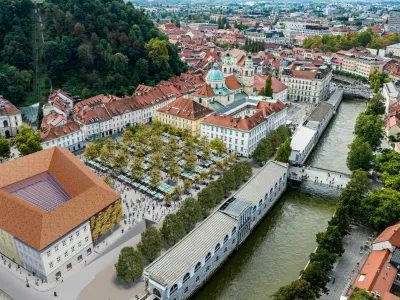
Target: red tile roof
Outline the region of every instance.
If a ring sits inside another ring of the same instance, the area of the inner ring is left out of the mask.
[[[225,78],[225,83],[227,87],[231,90],[235,90],[241,88],[241,84],[240,83],[235,76],[236,75],[230,75]]]
[[[15,107],[12,103],[0,96],[0,116],[9,115],[19,114],[20,112],[20,110]]]
[[[209,97],[214,95],[214,92],[212,88],[206,83],[202,86],[202,87],[195,92],[195,95]]]
[[[41,128],[41,135],[40,133],[41,142],[45,142],[53,140],[64,136],[74,132],[79,131],[80,127],[80,125],[76,122],[71,120],[67,120],[67,123],[63,125],[56,127],[55,126],[50,124],[49,126]]]
[[[265,81],[266,83],[267,76],[263,75],[255,74],[254,77],[254,87],[255,87],[257,91],[260,91],[265,85]],[[274,77],[272,77],[272,85],[273,93],[278,93],[288,88],[287,87],[287,86],[276,78]]]
[[[57,240],[120,198],[118,194],[98,177],[75,156],[65,148],[53,147],[48,149],[7,162],[0,165],[0,228],[36,249],[41,250]],[[71,199],[49,212],[46,212],[7,192],[3,188],[45,172],[49,172],[69,195]]]
[[[178,98],[178,99],[159,109],[158,108],[158,112],[164,113],[186,119],[192,120],[196,120],[200,119],[213,112],[213,111],[203,106],[195,101],[185,98]]]
[[[392,226],[388,227],[375,239],[374,244],[382,242],[388,241],[392,244],[391,245],[395,247],[400,248],[400,230],[399,232],[400,226],[400,222]]]

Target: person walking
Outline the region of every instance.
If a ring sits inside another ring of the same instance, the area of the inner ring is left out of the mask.
[[[58,297],[57,293],[58,292],[54,291],[54,297]]]

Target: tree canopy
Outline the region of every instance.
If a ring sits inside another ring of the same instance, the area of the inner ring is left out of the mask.
[[[354,131],[355,135],[359,137],[364,141],[369,143],[373,150],[378,149],[381,144],[381,140],[383,139],[384,133],[384,124],[381,115],[372,115],[362,112],[357,118]]]
[[[115,266],[117,274],[117,278],[124,283],[129,283],[136,278],[140,277],[143,273],[144,265],[142,260],[142,256],[139,250],[138,250],[133,247],[130,246],[122,248],[118,260]]]
[[[88,97],[100,93],[111,93],[119,95],[132,93],[139,83],[153,84],[184,72],[186,67],[179,57],[177,48],[168,42],[168,37],[159,31],[145,14],[144,10],[133,7],[132,3],[115,0],[62,1],[50,0],[43,3],[45,42],[43,46],[43,58],[49,75],[53,82],[53,86],[66,86],[66,90],[73,92],[79,92],[85,90],[83,97]]]
[[[361,169],[368,171],[372,168],[372,164],[374,160],[374,154],[372,148],[368,142],[364,142],[361,138],[357,137],[349,146],[350,151],[347,156],[347,166],[351,171]]]
[[[18,135],[14,138],[14,142],[17,147],[18,151],[22,154],[20,155],[26,155],[34,153],[39,151],[43,149],[40,143],[40,132],[35,130],[34,128],[27,126],[21,125],[19,131]]]

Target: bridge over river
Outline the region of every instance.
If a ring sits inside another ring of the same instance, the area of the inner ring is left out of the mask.
[[[313,176],[321,177],[324,183],[328,182],[325,175],[314,175],[313,170],[319,174],[327,174],[321,171],[325,169],[334,176],[339,173],[339,179],[334,178],[335,184],[340,179],[345,180],[345,174],[350,174],[346,166],[347,146],[354,139],[353,132],[354,123],[357,115],[367,107],[364,102],[357,100],[343,100],[335,116],[331,121],[308,159],[305,163],[314,167],[306,170],[310,184],[302,184],[298,190],[288,190],[252,234],[205,286],[193,299],[200,300],[237,300],[241,299],[264,300],[272,299],[271,295],[281,286],[289,283],[298,278],[299,273],[309,261],[309,255],[316,248],[315,234],[326,229],[327,224],[335,210],[335,199],[327,197],[325,192],[320,194],[321,189],[331,190],[333,194],[337,191],[324,185],[317,187],[313,182]],[[299,169],[294,169],[290,171],[301,174]]]
[[[351,178],[350,173],[346,173],[328,170],[321,168],[317,168],[309,166],[298,167],[292,166],[289,169],[289,185],[293,187],[297,187],[301,182],[307,182],[322,186],[339,190],[344,189]]]

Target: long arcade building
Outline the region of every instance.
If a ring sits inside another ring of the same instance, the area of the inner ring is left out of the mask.
[[[150,295],[148,299],[173,300],[185,299],[189,297],[204,284],[238,246],[249,236],[253,229],[274,205],[286,189],[288,165],[274,161],[270,161],[255,175],[234,195],[223,204],[220,209],[212,214],[172,248],[148,266],[144,271],[145,285]]]
[[[101,179],[97,176],[66,148],[54,147],[4,163],[0,165],[0,253],[40,278],[49,282],[54,281],[73,269],[81,265],[87,256],[91,255],[95,238],[106,225],[109,230],[122,216],[122,209],[119,195]],[[100,213],[102,218],[107,215],[111,216],[107,224],[99,221],[93,222]]]

